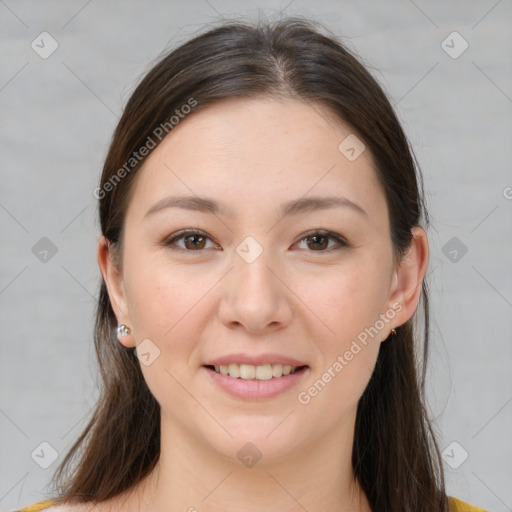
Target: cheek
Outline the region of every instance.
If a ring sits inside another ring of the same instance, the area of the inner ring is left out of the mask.
[[[190,397],[182,390],[197,365],[196,351],[200,334],[203,328],[200,314],[201,300],[211,286],[203,279],[193,280],[175,267],[146,260],[145,264],[136,264],[144,259],[133,259],[124,266],[129,277],[126,281],[126,291],[130,307],[130,316],[135,328],[137,343],[148,338],[158,347],[159,355],[149,366],[141,364],[141,371],[151,392],[166,413],[173,415],[178,411],[183,411],[190,407]]]
[[[371,377],[380,346],[381,337],[375,326],[382,312],[387,296],[385,259],[370,255],[368,257],[347,261],[346,264],[322,273],[316,280],[303,283],[300,297],[307,297],[307,304],[319,319],[320,330],[315,338],[318,349],[322,354],[321,361],[309,388],[302,390],[305,394],[300,396],[320,411],[329,410],[330,421],[336,421],[350,409],[355,407]]]
[[[364,270],[355,268],[333,271],[331,275],[319,281],[312,291],[303,290],[308,298],[308,304],[319,319],[318,325],[321,329],[315,337],[317,347],[322,357],[308,386],[300,390],[302,394],[297,397],[300,404],[310,405],[305,410],[308,414],[317,415],[323,418],[324,425],[337,424],[344,415],[355,408],[371,377],[379,351],[381,338],[376,332],[371,330],[382,311],[384,295],[379,288],[383,283],[376,281],[375,274],[367,265]]]
[[[144,255],[140,250],[138,254],[135,249],[125,263],[125,288],[128,299],[132,321],[140,331],[140,336],[148,337],[152,336],[164,343],[173,338],[190,316],[194,317],[195,306],[207,292],[209,288],[206,279],[198,279],[197,275],[202,275],[200,270],[196,269],[196,277],[189,272],[185,272],[178,266],[170,264],[148,253]]]
[[[306,279],[297,278],[297,294],[303,302],[318,319],[322,334],[321,338],[325,341],[325,347],[340,350],[366,328],[374,325],[380,314],[387,298],[386,276],[386,271],[379,263],[376,258],[369,258],[359,261],[355,258],[342,265],[328,269],[324,269],[314,277],[310,276]]]
[[[148,338],[158,347],[160,354],[154,366],[142,368],[149,386],[152,382],[155,390],[160,386],[162,378],[166,388],[169,384],[169,376],[166,370],[172,373],[180,382],[190,377],[200,364],[200,340],[214,311],[209,306],[208,297],[223,274],[211,272],[199,265],[179,266],[154,257],[149,254],[138,256],[134,250],[130,261],[126,262],[125,288],[129,303],[130,317],[133,324],[137,343]]]

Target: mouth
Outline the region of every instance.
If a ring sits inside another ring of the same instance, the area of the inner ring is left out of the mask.
[[[308,367],[307,365],[299,366],[295,366],[279,364],[266,364],[262,365],[240,364],[232,363],[228,365],[205,365],[204,367],[211,371],[234,379],[251,380],[256,380],[263,381],[279,379],[289,375],[305,371]]]

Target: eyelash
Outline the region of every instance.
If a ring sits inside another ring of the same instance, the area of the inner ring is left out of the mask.
[[[179,247],[170,247],[177,241],[185,238],[191,235],[199,235],[211,240],[211,238],[201,231],[193,229],[188,229],[190,230],[180,231],[164,241],[163,245],[177,251],[193,253],[195,252],[200,253],[206,249],[192,250],[186,249]],[[303,237],[296,243],[299,243],[307,239],[316,236],[321,236],[335,240],[339,245],[335,250],[349,246],[348,242],[339,234],[325,230],[312,230],[305,233]],[[315,251],[312,250],[307,252],[313,252],[326,253],[332,251],[332,248],[323,250]]]

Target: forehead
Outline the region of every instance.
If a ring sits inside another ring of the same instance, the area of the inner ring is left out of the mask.
[[[278,208],[282,203],[305,196],[339,195],[359,204],[370,213],[381,215],[386,209],[385,199],[374,168],[371,153],[366,149],[354,160],[348,159],[339,146],[355,136],[351,127],[340,120],[323,105],[288,99],[265,98],[253,99],[240,98],[224,100],[195,111],[179,123],[145,161],[134,184],[135,189],[129,209],[141,215],[157,201],[171,194],[193,195],[214,198],[226,206],[226,212],[232,215],[270,211]]]

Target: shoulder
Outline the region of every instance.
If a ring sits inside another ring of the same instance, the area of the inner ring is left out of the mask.
[[[51,499],[49,500],[41,501],[20,509],[13,511],[14,512],[37,512],[41,511],[50,512],[89,512],[91,509],[91,504],[83,503],[75,503],[77,504],[69,503],[61,503],[55,499]]]
[[[484,509],[477,507],[473,506],[458,499],[454,497],[449,497],[449,512],[489,512]]]
[[[48,500],[40,501],[31,505],[18,509],[12,512],[35,512],[45,510],[55,509],[56,501],[57,500],[52,499]]]
[[[56,501],[57,500],[51,499],[49,500],[41,501],[25,507],[18,509],[12,512],[38,512],[36,511],[55,509]]]

